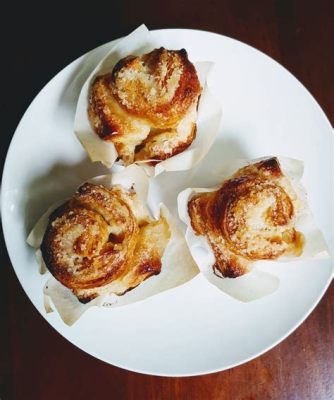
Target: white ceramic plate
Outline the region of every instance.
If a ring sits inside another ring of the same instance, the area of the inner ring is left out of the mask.
[[[56,312],[46,316],[44,312],[42,290],[44,278],[39,275],[33,252],[25,243],[27,233],[41,213],[52,203],[71,194],[76,186],[86,179],[105,171],[97,164],[90,163],[72,131],[75,104],[80,86],[91,69],[92,53],[73,62],[52,79],[38,95],[29,107],[17,129],[8,153],[2,181],[2,215],[5,237],[11,260],[21,284],[34,305],[53,327],[71,342],[88,353],[111,364],[135,371],[157,375],[176,376],[195,375],[222,370],[245,362],[268,350],[289,334],[305,319],[321,298],[330,282],[332,273],[332,260],[273,264],[271,270],[281,278],[281,288],[271,296],[246,304],[231,299],[199,276],[187,284],[139,303],[115,309],[90,309],[72,328],[63,324]],[[208,155],[195,170],[166,175],[159,177],[163,189],[157,194],[175,211],[175,198],[179,190],[191,185],[194,179],[206,187],[210,185],[210,170],[218,163],[241,157],[253,158],[265,155],[282,155],[305,160],[304,184],[308,190],[310,205],[331,249],[334,247],[333,192],[333,136],[331,126],[319,106],[303,86],[288,72],[273,60],[251,47],[226,37],[206,32],[189,30],[161,30],[153,32],[157,47],[186,48],[192,60],[211,60],[217,63],[209,81],[214,93],[222,102],[224,114],[220,136]],[[110,47],[110,43],[93,51],[93,57],[104,55]],[[72,84],[79,71],[79,78]]]

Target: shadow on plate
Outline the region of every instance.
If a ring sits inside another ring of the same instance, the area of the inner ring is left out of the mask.
[[[249,158],[249,154],[247,154],[241,143],[234,138],[236,135],[230,132],[224,132],[222,138],[217,138],[206,156],[194,170],[191,170],[189,176],[191,185],[207,187],[218,184],[217,182],[211,178],[213,172],[221,170],[222,167],[227,165],[231,162],[240,159],[245,159]]]
[[[42,214],[54,203],[71,196],[79,185],[85,181],[95,176],[110,173],[110,170],[99,163],[92,163],[87,157],[77,164],[63,163],[60,162],[54,165],[47,171],[34,179],[27,184],[26,189],[25,203],[23,208],[25,211],[25,229],[27,235]],[[163,201],[172,210],[176,210],[176,197],[179,192],[188,187],[208,187],[220,184],[210,176],[215,171],[235,159],[248,158],[241,145],[230,136],[221,140],[217,140],[208,154],[201,162],[198,166],[191,170],[185,171],[165,173],[155,179],[153,184],[157,197],[157,201]]]
[[[204,187],[208,188],[220,184],[216,178],[217,174],[214,176],[213,172],[220,171],[223,166],[227,165],[232,161],[238,159],[243,159],[248,158],[248,156],[239,142],[234,139],[231,133],[226,133],[226,137],[216,140],[208,154],[204,158],[196,167],[190,170],[164,173],[158,176],[153,182],[150,193],[154,193],[158,203],[163,202],[176,217],[177,213],[177,195],[183,190],[189,187]],[[153,210],[156,210],[156,207],[152,206]],[[173,192],[174,196],[171,195]]]
[[[27,236],[30,231],[39,218],[50,206],[56,202],[71,196],[79,185],[85,181],[95,176],[109,173],[110,171],[100,163],[92,163],[87,157],[76,164],[58,163],[54,165],[46,172],[36,177],[27,184],[26,189],[25,204],[23,205],[25,213],[25,227]]]

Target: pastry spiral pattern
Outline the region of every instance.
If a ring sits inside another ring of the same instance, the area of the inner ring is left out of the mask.
[[[127,276],[132,278],[117,287],[116,294],[121,294],[137,285],[150,276],[159,273],[161,268],[161,258],[169,238],[169,228],[165,220],[151,221],[149,217],[143,217],[138,206],[138,200],[134,192],[128,191],[117,185],[110,189],[100,185],[86,183],[80,187],[72,198],[52,213],[49,218],[49,223],[42,242],[41,249],[45,264],[54,277],[65,286],[71,289],[81,302],[86,302],[99,295],[99,290],[112,282],[121,281]],[[161,235],[161,242],[156,244],[152,243],[149,247],[145,249],[145,231],[154,232],[158,229]]]
[[[95,132],[104,140],[113,142],[120,158],[127,165],[137,161],[149,159],[162,160],[179,153],[189,146],[195,138],[196,128],[197,105],[201,91],[200,85],[194,65],[189,61],[186,50],[173,51],[160,48],[140,57],[130,56],[120,60],[114,67],[112,72],[97,77],[93,83],[91,88],[88,113]]]
[[[247,272],[251,262],[258,260],[272,260],[284,255],[300,255],[303,247],[303,235],[295,229],[295,194],[287,179],[283,174],[277,158],[271,158],[241,169],[221,186],[217,191],[195,195],[188,204],[188,210],[195,233],[206,236],[215,255],[216,262],[213,267],[217,274],[224,277],[237,277]]]

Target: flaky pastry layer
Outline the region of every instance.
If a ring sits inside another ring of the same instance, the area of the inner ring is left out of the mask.
[[[161,267],[161,259],[170,236],[169,226],[163,217],[156,221],[150,218],[134,191],[122,189],[118,184],[109,189],[101,185],[85,183],[78,190],[72,198],[53,212],[49,218],[49,223],[41,246],[42,256],[47,267],[56,279],[73,291],[81,302],[87,302],[99,295],[108,285],[109,293],[114,293],[120,295],[133,288],[149,277],[160,273]]]
[[[188,59],[186,50],[174,51],[161,48],[139,57],[129,56],[119,61],[115,66],[112,72],[96,78],[91,87],[89,107],[88,112],[91,123],[96,133],[104,140],[113,142],[120,157],[126,165],[139,161],[150,159],[163,160],[181,152],[187,148],[195,138],[196,128],[197,106],[201,90],[195,67]]]
[[[206,236],[215,256],[215,263],[213,267],[216,274],[225,277],[239,277],[248,271],[251,263],[257,260],[276,259],[283,255],[292,255],[299,256],[302,252],[304,243],[303,234],[295,230],[295,213],[298,202],[296,195],[287,177],[285,177],[276,158],[271,158],[245,167],[239,170],[216,191],[196,195],[188,202],[188,210],[192,227],[196,234]]]

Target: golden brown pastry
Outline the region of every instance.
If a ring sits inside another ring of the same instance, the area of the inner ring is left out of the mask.
[[[194,65],[189,61],[186,50],[173,51],[161,48],[139,57],[129,56],[119,61],[111,72],[96,78],[91,87],[88,115],[94,129],[101,139],[113,142],[120,158],[127,165],[137,161],[150,159],[163,160],[181,152],[187,148],[195,138],[196,130],[197,105],[201,91],[200,85]]]
[[[188,210],[192,227],[196,234],[206,236],[215,256],[214,272],[220,276],[234,278],[242,275],[248,271],[251,262],[258,260],[276,259],[283,255],[301,255],[304,243],[303,235],[295,229],[295,210],[298,200],[289,180],[283,175],[278,160],[274,157],[242,168],[228,180],[216,191],[196,195],[188,202]]]
[[[113,293],[120,295],[138,285],[144,280],[153,275],[159,274],[161,269],[161,259],[170,236],[169,226],[163,216],[157,221],[151,220],[134,191],[126,190],[117,185],[109,189],[101,185],[86,183],[80,187],[72,198],[53,212],[49,218],[49,223],[42,242],[41,249],[45,264],[55,278],[65,286],[71,289],[81,302],[87,302],[99,295],[107,288]],[[113,288],[109,287],[112,282]]]

